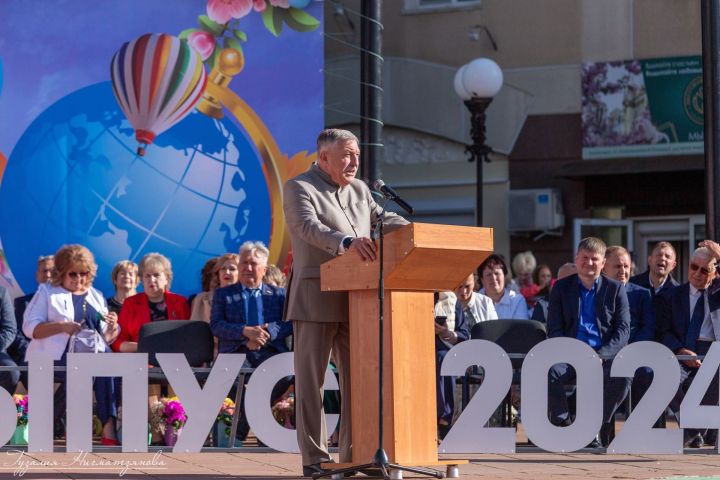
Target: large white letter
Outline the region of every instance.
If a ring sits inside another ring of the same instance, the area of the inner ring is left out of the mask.
[[[203,388],[200,387],[194,374],[184,354],[178,353],[158,353],[157,358],[170,384],[175,391],[186,411],[188,419],[173,449],[174,453],[182,452],[193,453],[200,452],[202,447],[224,401],[234,382],[246,358],[246,354],[219,354]]]
[[[67,452],[92,451],[92,411],[93,377],[122,377],[123,431],[122,452],[147,452],[147,439],[148,355],[144,353],[69,353],[67,357]]]
[[[462,342],[454,346],[446,355],[441,368],[441,375],[462,377],[470,366],[482,366],[485,372],[482,384],[443,441],[439,449],[441,453],[515,453],[515,428],[506,427],[490,428],[486,426],[489,419],[509,390],[512,380],[512,367],[510,359],[504,350],[495,343],[485,340],[476,339]]]
[[[576,339],[570,338],[553,338],[544,341],[532,348],[524,360],[521,372],[522,404],[522,422],[529,438],[539,447],[552,452],[564,452],[577,450],[586,446],[595,436],[602,425],[603,399],[603,375],[602,364],[596,352],[588,345]],[[565,427],[552,426],[548,418],[548,371],[554,364],[568,363],[575,369],[577,386],[576,418],[572,425]]]
[[[678,388],[680,377],[680,367],[673,353],[661,343],[648,341],[642,341],[625,346],[615,358],[611,370],[611,377],[634,377],[636,370],[641,367],[650,367],[654,373],[652,383],[643,397],[607,449],[608,453],[665,453],[669,454],[682,453],[682,429],[653,428],[656,419],[664,412]]]
[[[28,392],[33,394],[29,399],[29,409],[32,413],[28,415],[29,452],[53,452],[53,409],[54,393],[53,388],[54,384],[53,361],[52,356],[46,352],[33,352],[28,359],[29,379]]]
[[[271,395],[274,386],[284,377],[294,375],[293,359],[295,355],[291,352],[276,355],[263,362],[252,374],[248,383],[245,398],[245,411],[249,425],[257,437],[270,447],[281,452],[295,453],[299,452],[296,431],[285,428],[277,423],[272,414],[270,403]],[[325,390],[336,390],[340,387],[335,376],[329,368],[326,373],[324,386]],[[326,422],[329,435],[334,431],[340,415],[326,414]]]

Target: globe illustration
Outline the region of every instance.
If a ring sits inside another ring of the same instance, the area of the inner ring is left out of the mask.
[[[109,81],[80,89],[59,100],[39,115],[24,133],[10,155],[0,188],[0,236],[11,269],[22,289],[27,292],[35,290],[34,270],[38,256],[52,254],[63,244],[79,243],[88,247],[96,257],[99,272],[94,284],[107,296],[112,295],[111,269],[118,260],[129,259],[138,262],[146,252],[160,252],[171,260],[173,268],[172,290],[185,295],[200,290],[200,269],[209,258],[228,252],[237,252],[240,245],[247,240],[259,240],[268,244],[271,231],[270,194],[258,154],[245,134],[230,120],[215,120],[196,112],[156,138],[144,157],[137,157],[134,132],[115,101]]]

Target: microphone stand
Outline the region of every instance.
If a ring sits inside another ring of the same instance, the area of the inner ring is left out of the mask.
[[[317,479],[330,476],[334,480],[343,478],[344,473],[354,474],[359,471],[364,473],[367,471],[369,476],[380,478],[380,475],[373,475],[378,469],[384,480],[402,480],[402,471],[430,476],[440,479],[444,478],[444,473],[436,470],[424,468],[404,466],[390,462],[384,447],[383,405],[384,357],[383,353],[384,347],[384,227],[386,204],[389,198],[381,194],[383,198],[381,209],[377,222],[371,235],[372,239],[378,241],[379,259],[378,292],[378,320],[379,336],[378,367],[378,448],[370,463],[349,467],[328,470],[324,472],[312,474],[312,478]]]

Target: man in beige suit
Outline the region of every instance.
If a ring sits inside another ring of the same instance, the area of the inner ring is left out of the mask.
[[[338,369],[341,397],[340,462],[351,462],[351,434],[348,307],[347,293],[342,292],[320,292],[320,264],[342,254],[355,254],[368,261],[376,260],[376,247],[370,236],[372,228],[378,220],[381,211],[364,182],[354,180],[360,163],[358,141],[351,132],[337,129],[328,129],[321,132],[317,140],[318,161],[310,169],[287,182],[283,194],[284,210],[292,241],[293,263],[289,278],[288,294],[284,319],[293,321],[295,358],[297,435],[303,462],[303,476],[309,476],[322,471],[320,463],[332,461],[327,448],[327,432],[322,403],[324,376],[331,356]],[[391,231],[407,224],[407,220],[388,211],[385,217],[386,230]]]

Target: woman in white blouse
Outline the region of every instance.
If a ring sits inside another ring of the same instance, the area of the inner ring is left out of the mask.
[[[26,354],[26,361],[33,352],[48,352],[59,365],[66,365],[66,356],[74,336],[82,330],[95,330],[101,337],[98,343],[98,352],[110,352],[109,344],[113,342],[119,333],[117,314],[108,311],[105,299],[102,293],[92,287],[92,283],[97,273],[97,267],[92,254],[87,248],[81,245],[67,245],[60,248],[54,257],[55,267],[50,283],[40,285],[36,293],[26,309],[23,320],[23,331],[30,340]],[[101,440],[103,445],[119,445],[115,433],[115,421],[117,410],[112,380],[107,377],[97,377],[94,383],[94,388],[97,405],[97,414],[104,426]],[[55,418],[60,418],[65,410],[66,401],[64,388],[58,388],[55,400]],[[58,372],[55,380],[64,383],[64,372]]]
[[[493,302],[495,310],[499,319],[528,319],[528,308],[525,300],[523,296],[505,287],[505,278],[508,272],[507,266],[504,260],[500,255],[492,254],[480,266],[482,288],[479,292],[489,297]]]
[[[469,330],[477,323],[488,320],[495,320],[499,318],[496,312],[493,301],[488,297],[475,291],[477,283],[476,275],[473,273],[468,276],[461,285],[456,288],[455,292],[459,301],[461,302],[466,323]]]

